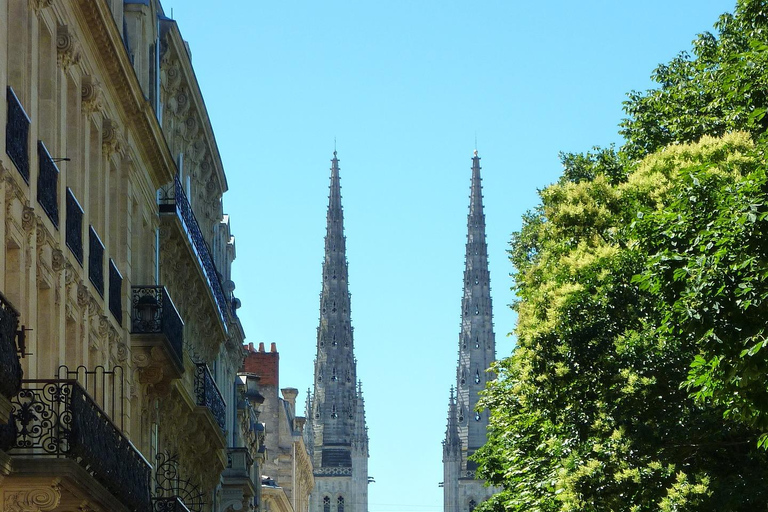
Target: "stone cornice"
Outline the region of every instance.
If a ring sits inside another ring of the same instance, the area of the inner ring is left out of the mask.
[[[168,43],[173,46],[173,52],[177,57],[188,88],[192,95],[194,104],[202,123],[208,149],[212,158],[220,190],[222,194],[227,191],[228,187],[217,143],[202,93],[186,46],[179,30],[178,25],[174,20],[168,20]]]
[[[78,0],[80,25],[89,29],[82,32],[91,40],[92,48],[96,50],[99,66],[109,76],[103,78],[112,88],[123,118],[128,122],[127,128],[135,134],[135,141],[145,141],[139,145],[139,150],[150,165],[146,167],[154,182],[156,188],[171,181],[175,173],[175,165],[154,111],[144,95],[126,51],[119,30],[115,24],[106,2],[89,0]]]

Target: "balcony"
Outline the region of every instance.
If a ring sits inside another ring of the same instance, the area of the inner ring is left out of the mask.
[[[139,347],[147,349],[151,352],[153,348],[158,347],[163,353],[164,359],[170,362],[169,367],[173,378],[179,378],[183,373],[183,332],[184,324],[165,287],[161,286],[133,286],[131,292],[132,299],[131,312],[131,323],[132,347]]]
[[[178,496],[172,497],[154,498],[152,499],[153,505],[152,512],[191,512],[190,510]]]
[[[206,280],[211,291],[216,305],[218,315],[226,332],[231,310],[225,294],[208,245],[203,235],[187,197],[177,176],[175,176],[173,184],[163,191],[160,199],[159,210],[161,214],[175,214],[180,221],[195,253]]]
[[[202,512],[206,504],[205,494],[196,482],[184,477],[179,466],[178,454],[160,451],[156,457],[155,486],[156,495],[153,499],[153,512]]]
[[[88,271],[89,279],[102,298],[104,294],[104,284],[103,261],[105,249],[93,226],[90,226],[89,233],[89,258]]]
[[[54,380],[23,380],[21,391],[12,399],[13,409],[12,416],[15,429],[15,439],[9,452],[19,472],[28,467],[28,474],[38,476],[57,465],[51,461],[66,460],[80,467],[128,510],[137,512],[151,510],[150,489],[151,467],[119,429],[76,380],[58,379]],[[30,470],[30,462],[40,463]]]
[[[29,183],[30,175],[28,145],[28,139],[29,129],[31,122],[24,110],[19,100],[10,85],[7,90],[8,115],[6,129],[6,152],[25,181]]]
[[[65,241],[67,246],[80,264],[83,265],[83,241],[82,230],[83,210],[71,189],[67,187],[66,192],[66,208],[65,231]]]
[[[59,171],[53,159],[42,141],[38,141],[39,170],[37,188],[37,198],[39,203],[55,227],[58,228],[59,222],[58,193],[58,181]]]
[[[113,260],[109,259],[109,293],[108,302],[109,310],[117,321],[122,327],[122,276]]]
[[[196,405],[207,408],[223,433],[225,432],[226,428],[225,420],[226,416],[226,406],[221,393],[218,388],[206,363],[196,363],[195,385]]]
[[[22,371],[17,350],[16,342],[19,318],[19,314],[5,297],[0,292],[0,424],[7,423],[11,410],[9,401],[19,392],[22,375]]]

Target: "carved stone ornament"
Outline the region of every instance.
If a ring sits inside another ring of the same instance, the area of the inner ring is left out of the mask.
[[[119,128],[116,122],[106,119],[103,124],[102,143],[103,151],[108,158],[117,153],[123,153],[124,146]]]
[[[22,217],[22,227],[27,233],[31,233],[32,229],[35,225],[35,216],[34,209],[27,204],[23,206]]]
[[[101,86],[95,78],[91,76],[83,76],[81,84],[81,88],[82,110],[88,115],[103,109],[103,104]]]
[[[57,486],[43,487],[19,490],[9,489],[5,489],[3,493],[3,510],[6,512],[45,512],[54,510],[59,504],[61,500],[61,489]]]
[[[53,5],[53,0],[31,0],[31,4],[36,13],[38,13],[43,10]]]
[[[65,257],[63,253],[60,249],[56,248],[57,249],[53,249],[51,256],[51,261],[52,271],[59,272],[64,269],[65,261]]]
[[[60,25],[57,29],[57,35],[56,39],[57,49],[57,57],[59,65],[65,70],[74,65],[80,63],[81,54],[79,44],[75,38],[67,25]]]

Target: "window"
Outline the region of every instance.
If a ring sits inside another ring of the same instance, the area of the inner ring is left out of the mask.
[[[475,379],[474,377],[474,382],[477,384],[479,384],[481,379],[480,378],[479,370],[476,370]]]
[[[481,417],[480,413],[478,412],[476,412],[475,415],[475,421],[480,421]]]
[[[339,496],[337,500],[337,512],[344,512],[344,498],[341,496]]]
[[[468,512],[473,512],[477,505],[477,504],[475,500],[470,500],[468,506]]]
[[[326,496],[323,499],[323,511],[326,512],[330,512],[330,497]]]

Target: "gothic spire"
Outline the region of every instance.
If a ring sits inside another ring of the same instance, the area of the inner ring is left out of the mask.
[[[455,455],[459,453],[461,446],[459,435],[457,420],[457,414],[456,401],[454,395],[454,387],[451,385],[448,413],[448,419],[446,431],[446,436],[443,445],[444,455]]]
[[[459,344],[459,360],[457,370],[457,380],[456,397],[458,412],[459,433],[464,446],[470,454],[485,443],[487,423],[487,413],[476,413],[475,408],[479,399],[479,395],[489,377],[486,370],[495,359],[495,336],[493,330],[488,259],[483,202],[480,158],[476,149],[473,155],[466,246],[461,328]]]
[[[315,363],[314,395],[312,400],[313,430],[315,442],[314,459],[315,468],[328,466],[350,465],[349,452],[343,455],[340,447],[350,446],[356,431],[358,403],[356,365],[353,349],[353,335],[350,318],[350,300],[343,219],[339,170],[339,160],[334,150],[331,169],[324,258],[322,268],[322,289],[320,299],[320,319],[317,335],[317,353]]]

